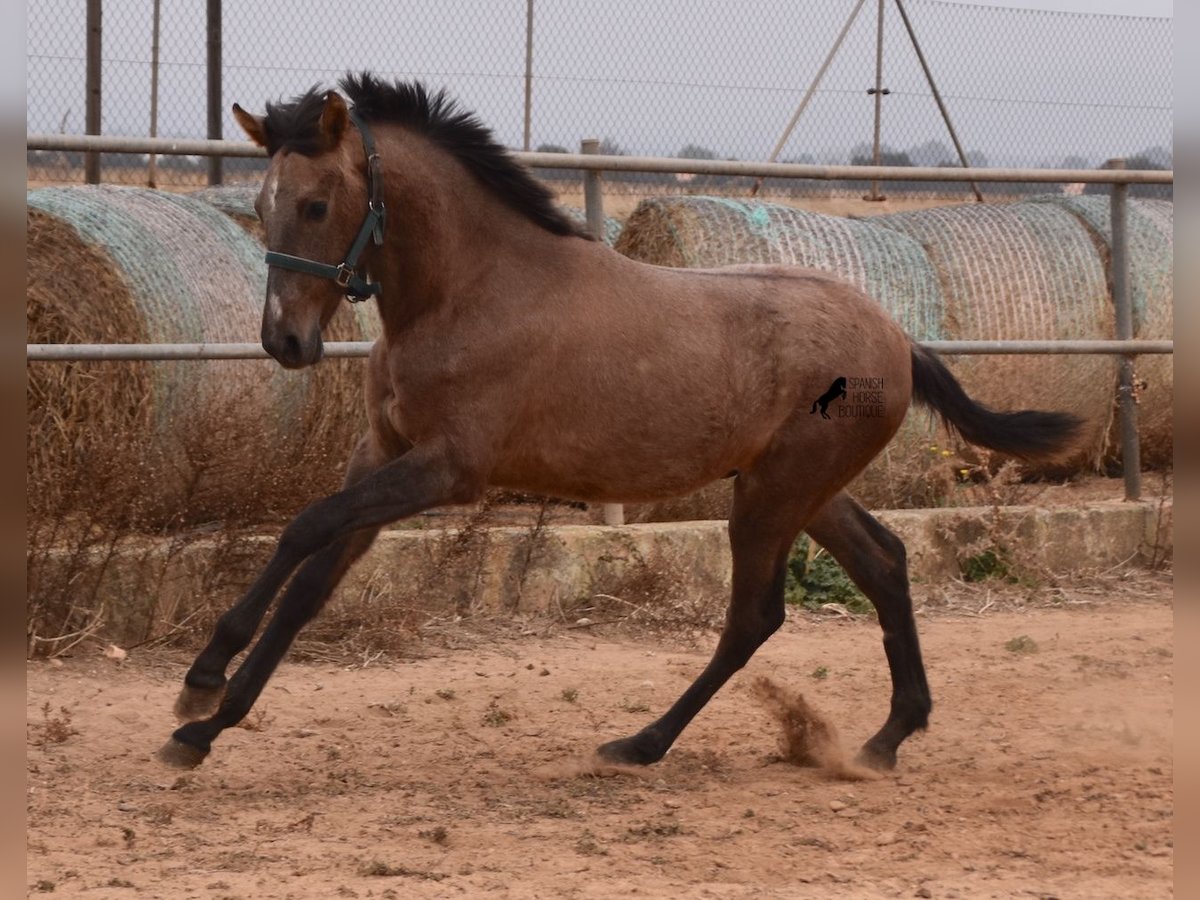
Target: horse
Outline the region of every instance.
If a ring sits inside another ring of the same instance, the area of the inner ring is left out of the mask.
[[[1057,458],[1076,441],[1081,422],[1063,412],[991,410],[971,399],[936,355],[914,343],[877,303],[854,286],[820,271],[772,265],[685,270],[639,264],[589,237],[478,120],[444,92],[363,72],[346,74],[334,88],[268,104],[260,117],[234,105],[235,120],[270,159],[256,209],[265,230],[269,270],[261,334],[264,349],[288,370],[317,364],[323,356],[322,330],[344,300],[376,299],[383,330],[366,363],[367,427],[351,455],[341,491],[309,504],[283,529],[270,560],[237,603],[221,616],[209,641],[188,670],[174,710],[181,723],[157,755],[168,765],[192,769],[205,759],[216,736],[245,717],[301,628],[319,612],[346,571],[385,525],[433,507],[477,502],[491,486],[594,503],[644,502],[679,496],[725,476],[735,483],[727,527],[732,556],[732,591],[725,622],[710,663],[667,711],[637,733],[601,744],[597,755],[610,763],[645,765],[661,760],[688,723],[785,620],[784,583],[789,550],[802,530],[828,550],[877,609],[893,689],[887,719],[859,751],[859,760],[882,771],[896,766],[899,744],[926,724],[932,707],[913,614],[903,543],[843,490],[893,437],[912,402],[931,409],[969,442],[1021,459]],[[834,379],[849,376],[883,386],[869,414],[810,418],[809,406]],[[250,645],[273,600],[288,584],[260,637],[228,681],[230,660]]]

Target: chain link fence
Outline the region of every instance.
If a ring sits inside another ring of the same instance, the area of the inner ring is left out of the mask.
[[[1172,167],[1172,19],[1089,15],[968,5],[927,0],[745,0],[735,6],[710,0],[496,0],[341,0],[300,5],[269,0],[209,2],[220,10],[222,136],[242,138],[228,111],[234,100],[253,110],[360,68],[445,87],[515,149],[577,151],[583,137],[601,138],[601,152],[748,160],[766,160],[779,145],[779,161],[869,165],[875,158],[876,102],[881,164],[959,165],[959,157],[915,46],[920,48],[968,162],[976,166],[1096,167],[1112,156],[1126,156],[1132,169]],[[100,131],[107,135],[209,136],[206,5],[179,0],[101,0]],[[77,0],[30,0],[27,12],[27,127],[30,132],[82,133],[86,130],[88,3]],[[30,152],[28,178],[31,183],[83,181],[82,154]],[[198,186],[211,178],[206,160],[165,156],[156,161],[158,186]],[[150,176],[148,158],[110,154],[102,157],[102,181],[145,184]],[[693,190],[700,187],[670,175],[607,176],[608,188]],[[775,191],[862,193],[869,183],[770,185]],[[259,160],[224,160],[220,178],[243,181],[262,172]],[[882,185],[889,194],[932,190],[926,185]],[[940,193],[963,195],[965,185],[933,186]],[[811,92],[786,141],[788,125]],[[570,171],[546,176],[578,180]],[[1013,186],[982,187],[1013,194]]]

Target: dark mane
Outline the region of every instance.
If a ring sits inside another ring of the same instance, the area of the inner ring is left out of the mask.
[[[345,75],[338,84],[363,120],[396,123],[421,134],[460,160],[476,178],[512,208],[554,233],[590,238],[586,231],[556,205],[552,193],[519,165],[481,122],[441,90],[431,93],[419,82],[387,82],[369,73]],[[270,156],[282,149],[311,156],[321,152],[318,127],[326,92],[315,86],[291,101],[267,104],[264,126]]]

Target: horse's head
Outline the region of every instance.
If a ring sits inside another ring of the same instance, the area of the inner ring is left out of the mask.
[[[233,110],[236,120],[253,141],[269,150],[270,164],[255,207],[265,229],[269,273],[261,334],[263,347],[286,368],[299,368],[317,363],[323,356],[322,330],[347,294],[363,297],[373,291],[354,270],[361,247],[350,260],[347,255],[365,229],[364,216],[369,207],[366,152],[353,127],[345,101],[334,91],[314,101],[301,131],[282,135],[273,132],[270,106],[266,117],[254,116],[235,104]]]

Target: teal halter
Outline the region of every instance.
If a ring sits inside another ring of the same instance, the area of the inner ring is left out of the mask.
[[[364,121],[351,109],[350,119],[360,132],[367,158],[368,209],[361,227],[343,262],[333,265],[274,251],[266,251],[266,265],[334,280],[344,291],[348,302],[360,302],[381,293],[381,284],[368,281],[357,272],[358,259],[371,238],[376,246],[382,245],[386,221],[380,157],[376,151],[374,140]]]

